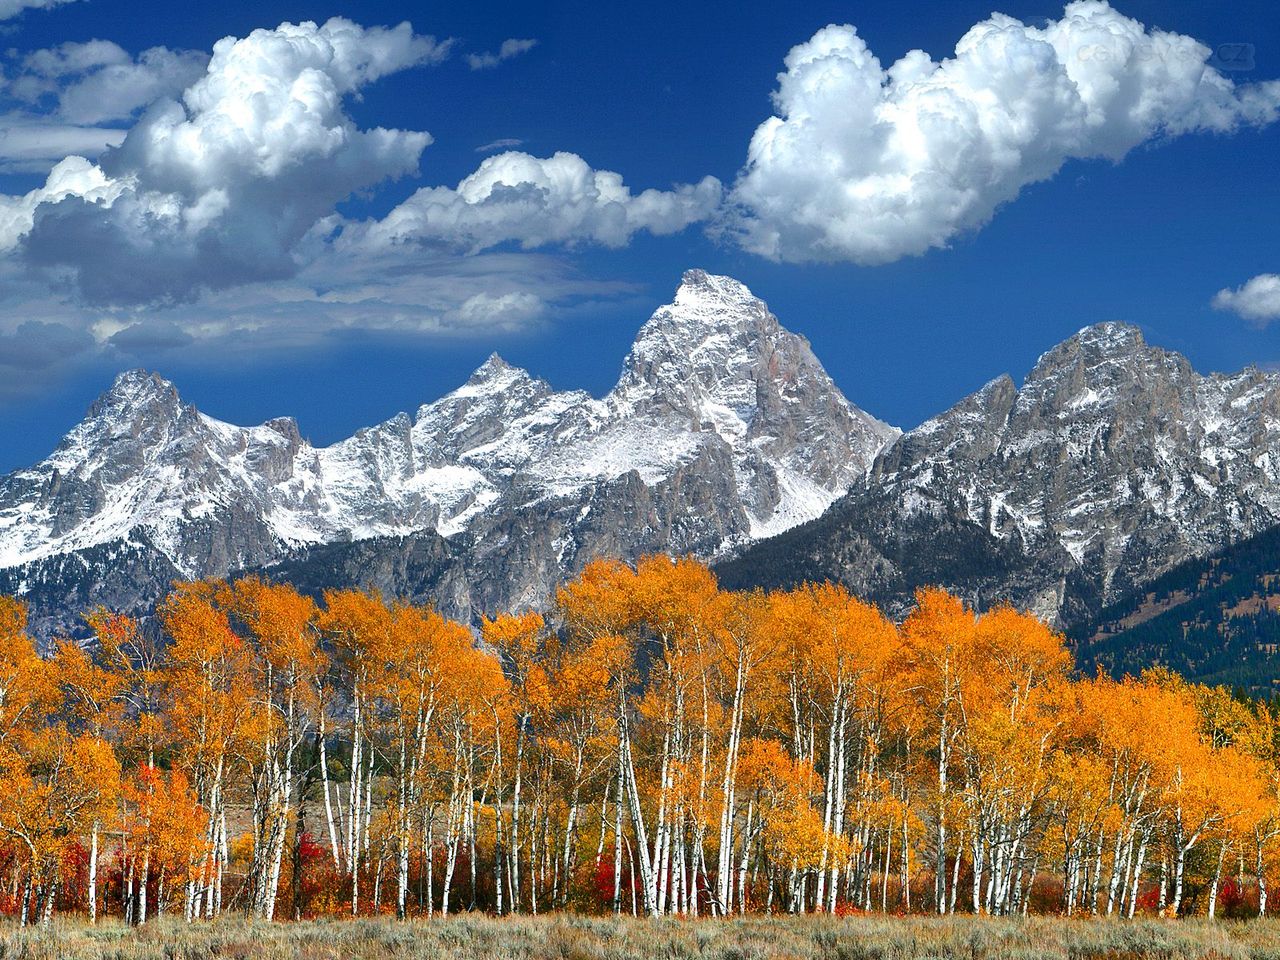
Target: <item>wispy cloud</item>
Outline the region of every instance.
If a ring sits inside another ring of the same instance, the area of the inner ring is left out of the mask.
[[[486,52],[475,54],[468,54],[466,58],[468,64],[472,70],[481,70],[494,68],[501,63],[514,58],[527,52],[537,46],[539,41],[535,39],[529,39],[509,38],[504,40],[496,52]]]
[[[519,138],[501,138],[482,145],[475,148],[475,152],[484,154],[491,153],[503,150],[509,150],[523,145],[524,141]]]
[[[77,0],[0,0],[0,20],[11,19],[30,9],[51,9]]]

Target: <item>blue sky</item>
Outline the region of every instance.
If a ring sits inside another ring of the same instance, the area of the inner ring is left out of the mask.
[[[960,111],[953,125],[886,147],[864,111],[902,108],[906,95],[844,91],[867,79],[859,41],[887,68],[914,48],[941,62],[969,30],[992,15],[992,3],[645,4],[603,11],[590,4],[224,3],[176,13],[173,4],[79,0],[6,18],[0,188],[19,219],[0,227],[0,470],[42,458],[120,368],[158,369],[205,412],[243,424],[292,413],[313,442],[326,443],[447,392],[494,350],[562,388],[609,389],[635,330],[691,265],[736,276],[767,300],[786,326],[804,334],[849,398],[883,419],[909,428],[1004,371],[1022,377],[1040,352],[1085,324],[1117,318],[1141,325],[1152,342],[1185,352],[1202,371],[1280,362],[1280,293],[1245,283],[1279,273],[1279,145],[1280,22],[1268,4],[1121,3],[1097,15],[1142,31],[1125,64],[1111,65],[1086,41],[1066,67],[1041,57],[1045,42],[962,61],[951,85],[982,86],[989,114],[1035,126],[1035,136],[988,132],[992,117]],[[490,156],[502,190],[527,190],[520,169],[555,177],[616,172],[630,192],[620,205],[544,192],[535,207],[473,204],[452,190]],[[289,96],[312,96],[271,32],[224,50],[230,69],[205,63],[218,40],[334,16],[353,26],[301,39],[334,42],[302,65],[330,84],[297,120]],[[1099,90],[1118,84],[1132,96],[1087,120],[1048,80],[1083,69]],[[1066,30],[1060,3],[999,3],[1005,36]],[[23,206],[15,199],[42,188],[55,162],[82,153],[69,191]],[[782,115],[788,137],[766,161],[748,161],[748,143],[770,115]],[[276,84],[248,117],[235,108],[258,71]],[[772,100],[789,51],[803,45],[788,80],[791,99]],[[813,156],[830,156],[836,173],[806,185]],[[498,52],[509,39],[512,56],[474,70],[468,58]],[[895,174],[923,165],[930,177],[893,188]],[[244,129],[201,125],[220,110]],[[412,32],[359,31],[409,20]],[[898,229],[903,202],[919,223]],[[403,132],[388,139],[362,135],[379,127]],[[815,80],[801,60],[833,72]]]

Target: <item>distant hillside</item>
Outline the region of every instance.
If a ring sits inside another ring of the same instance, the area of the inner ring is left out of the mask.
[[[1158,664],[1167,666],[1193,679],[1239,687],[1254,694],[1280,691],[1280,527],[1275,527],[1203,558],[1187,561],[1105,609],[1091,625],[1070,631],[1081,669],[1092,670],[1099,666],[1117,676]]]

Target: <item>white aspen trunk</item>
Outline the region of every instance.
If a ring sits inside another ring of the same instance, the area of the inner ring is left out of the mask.
[[[263,917],[268,920],[274,919],[289,820],[291,815],[294,784],[294,753],[298,739],[295,697],[291,686],[286,709],[286,746],[281,781],[281,795],[280,812],[273,835],[272,857]]]
[[[945,712],[941,720],[939,740],[938,779],[938,801],[936,835],[936,852],[935,893],[937,912],[940,916],[947,912],[946,865],[946,842],[947,836],[945,816],[945,803],[947,787],[947,720]],[[954,903],[954,880],[952,886],[952,903]]]
[[[41,912],[40,925],[43,929],[48,930],[51,925],[53,911],[57,888],[57,879],[50,881],[46,890]]]
[[[597,849],[595,859],[595,866],[597,870],[602,862],[606,843],[608,816],[608,808],[613,782],[613,777],[605,781],[602,797],[599,821],[599,833]]]
[[[743,834],[742,854],[739,861],[737,877],[737,907],[739,915],[745,915],[747,904],[746,888],[748,869],[750,861],[750,850],[754,837],[755,813],[754,796],[749,798]]]
[[[831,828],[834,836],[841,837],[844,831],[844,809],[846,801],[846,768],[847,746],[846,738],[848,715],[848,710],[844,707],[842,698],[839,728],[836,741],[836,768],[834,774],[834,802],[833,819]],[[841,868],[839,863],[833,862],[831,866],[828,894],[827,913],[835,913],[836,909]],[[864,845],[869,849],[869,834],[864,833]],[[869,908],[869,874],[868,877],[868,901],[865,905]]]
[[[581,775],[583,762],[582,751],[577,752],[574,776],[574,784],[567,814],[562,857],[563,869],[563,887],[558,891],[559,897],[553,899],[553,904],[566,905],[571,895],[570,882],[572,871],[578,811],[580,801]],[[603,815],[602,817],[600,847],[597,852],[596,863],[599,864],[604,842]],[[605,804],[608,798],[608,781],[605,783]]]
[[[667,825],[667,807],[666,803],[668,792],[670,759],[670,745],[671,737],[669,729],[664,735],[662,759],[660,770],[658,802],[652,858],[653,865],[646,895],[646,911],[652,905],[653,915],[660,916],[663,909],[660,888],[663,884],[663,862]],[[648,851],[644,850],[645,856],[648,860]]]
[[[983,841],[980,824],[973,831],[971,842],[972,872],[973,876],[972,885],[972,908],[975,915],[982,914],[981,891],[982,878],[985,866],[984,857]],[[1071,898],[1068,902],[1068,914],[1070,914]],[[1074,882],[1071,887],[1073,897],[1074,891]]]
[[[1128,908],[1128,919],[1134,919],[1136,904],[1140,890],[1141,877],[1149,838],[1149,832],[1144,830],[1138,849],[1133,875]]]
[[[503,847],[502,840],[502,818],[500,810],[500,797],[499,802],[495,804],[493,855],[493,865],[495,900],[495,911],[498,916],[502,916],[504,911]]]
[[[217,855],[215,862],[215,877],[213,913],[215,917],[221,916],[223,907],[223,889],[226,865],[228,861],[228,833],[226,825],[225,808],[221,783],[222,770],[220,761],[219,772],[218,844]]]
[[[734,695],[731,709],[729,738],[722,787],[722,807],[717,870],[717,912],[723,914],[731,912],[729,906],[731,891],[734,838],[734,823],[736,799],[736,766],[740,742],[743,707],[747,678],[747,666],[744,653],[740,650],[736,670]]]
[[[631,752],[629,732],[624,714],[621,722],[621,747],[623,758],[627,793],[633,828],[636,838],[636,850],[632,853],[633,863],[638,861],[641,873],[641,884],[645,899],[645,913],[656,917],[656,905],[651,897],[654,886],[654,871],[649,856],[647,834]]]
[[[423,853],[426,876],[426,895],[425,900],[428,919],[434,915],[434,804],[426,815],[426,821],[424,830]],[[422,898],[420,896],[420,908]]]
[[[148,918],[148,895],[147,888],[149,876],[150,852],[148,848],[144,853],[142,866],[139,877],[139,887],[137,921],[139,925],[145,924]]]
[[[679,812],[668,809],[661,835],[661,841],[655,855],[658,864],[655,869],[656,889],[656,907],[659,917],[673,911],[673,873],[676,820]]]
[[[1117,898],[1120,888],[1123,871],[1127,870],[1129,854],[1132,848],[1133,839],[1132,830],[1117,829],[1113,851],[1112,866],[1108,883],[1107,916],[1113,915],[1117,904]],[[1126,843],[1126,833],[1129,837]]]
[[[902,850],[900,857],[901,876],[900,881],[900,898],[905,912],[910,913],[910,856],[909,833],[909,822],[905,813],[902,820]]]
[[[826,772],[824,781],[823,824],[823,839],[816,879],[815,906],[817,910],[824,910],[826,905],[825,896],[829,850],[829,839],[834,804],[836,757],[836,746],[839,718],[842,707],[841,692],[838,688],[832,700],[832,713],[829,727]]]
[[[360,782],[362,767],[361,739],[359,722],[360,708],[357,694],[352,727],[352,749],[348,793],[344,863],[348,873],[355,875],[358,871],[358,833],[360,821],[360,801],[361,797]]]
[[[509,874],[511,893],[510,908],[512,912],[519,912],[521,891],[520,856],[520,829],[522,786],[522,770],[527,718],[522,715],[519,722],[517,732],[517,742],[513,788],[510,839]]]
[[[339,843],[339,830],[335,820],[334,805],[331,798],[331,793],[326,741],[326,715],[322,704],[319,714],[318,726],[319,758],[323,796],[330,847],[335,869],[342,873],[343,869],[342,852]]]
[[[1038,851],[1032,863],[1028,878],[1025,888],[1020,889],[1019,893],[1021,914],[1025,917],[1028,915],[1030,898],[1038,875],[1038,867],[1041,858]]]
[[[1268,893],[1265,875],[1263,848],[1263,842],[1260,836],[1255,835],[1256,844],[1255,849],[1255,874],[1259,892],[1258,897],[1259,906],[1258,917],[1266,916]]]
[[[449,907],[452,882],[455,870],[459,839],[453,835],[452,827],[449,828],[447,843],[448,842],[445,870],[442,887],[441,908],[441,915],[447,917],[449,913]]]
[[[625,790],[625,777],[624,758],[620,739],[615,812],[614,835],[614,911],[615,915],[621,915],[622,903],[621,889],[622,877],[622,861],[623,797]]]
[[[372,788],[374,777],[374,770],[375,752],[371,743],[366,753],[367,760],[364,781],[363,819],[360,852],[367,856],[370,850],[370,831],[372,812]]]
[[[1103,850],[1105,843],[1105,838],[1100,827],[1095,845],[1095,857],[1088,890],[1089,909],[1092,915],[1096,916],[1099,911],[1098,903],[1100,888],[1100,880],[1103,867]]]
[[[1220,844],[1218,857],[1215,872],[1210,889],[1207,914],[1210,920],[1215,919],[1217,901],[1225,852],[1225,844]]]
[[[89,920],[91,924],[96,924],[97,916],[97,876],[99,852],[99,842],[100,822],[95,819],[92,826],[91,835],[91,843],[88,866],[87,892]]]
[[[1180,910],[1183,895],[1185,872],[1186,855],[1190,847],[1176,844],[1173,882],[1174,888],[1172,900],[1169,905],[1172,915],[1176,917]]]
[[[881,909],[881,914],[887,914],[887,903],[888,881],[892,865],[893,828],[890,826],[885,829],[885,846],[882,870]]]
[[[958,895],[958,883],[961,857],[959,852],[963,849],[964,843],[963,833],[961,835],[953,862],[949,896],[948,911],[950,914],[954,914]]]
[[[478,846],[478,827],[474,815],[474,810],[469,808],[466,812],[465,819],[465,834],[468,847],[469,859],[469,890],[470,896],[469,909],[475,910],[477,906]]]
[[[348,783],[347,809],[345,817],[346,832],[344,854],[344,862],[349,872],[354,870],[357,850],[358,826],[360,822],[359,806],[361,797],[360,782],[363,767],[362,746],[358,722],[353,722],[352,737],[352,745]]]
[[[399,787],[397,802],[398,825],[397,836],[397,870],[396,913],[397,919],[404,920],[407,915],[407,900],[409,880],[409,848],[410,844],[409,825],[407,813],[408,797],[406,796],[408,788],[406,771],[407,757],[403,735],[400,739]]]

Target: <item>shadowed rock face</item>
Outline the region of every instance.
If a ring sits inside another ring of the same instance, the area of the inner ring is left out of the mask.
[[[907,434],[880,456],[865,480],[818,522],[748,548],[722,568],[728,583],[744,582],[774,566],[776,583],[830,577],[901,605],[916,586],[931,583],[953,586],[980,603],[1011,599],[1063,624],[1080,622],[1107,602],[1184,560],[1280,522],[1280,378],[1251,369],[1235,375],[1200,376],[1181,355],[1150,347],[1134,327],[1109,322],[1088,328],[1044,354],[1020,390],[1004,376]]]
[[[145,610],[173,577],[223,576],[246,569],[285,570],[314,585],[374,582],[385,591],[434,600],[458,615],[545,603],[552,586],[593,558],[667,551],[707,557],[817,517],[856,482],[898,432],[850,405],[831,381],[803,338],[784,330],[762,302],[735,280],[689,270],[673,301],[643,324],[614,389],[600,400],[581,392],[562,392],[493,356],[452,394],[322,449],[307,444],[290,418],[246,428],[222,423],[183,403],[171,383],[141,370],[122,374],[46,461],[0,480],[0,569],[11,589],[31,599],[41,634],[70,626],[90,593],[125,609]]]

